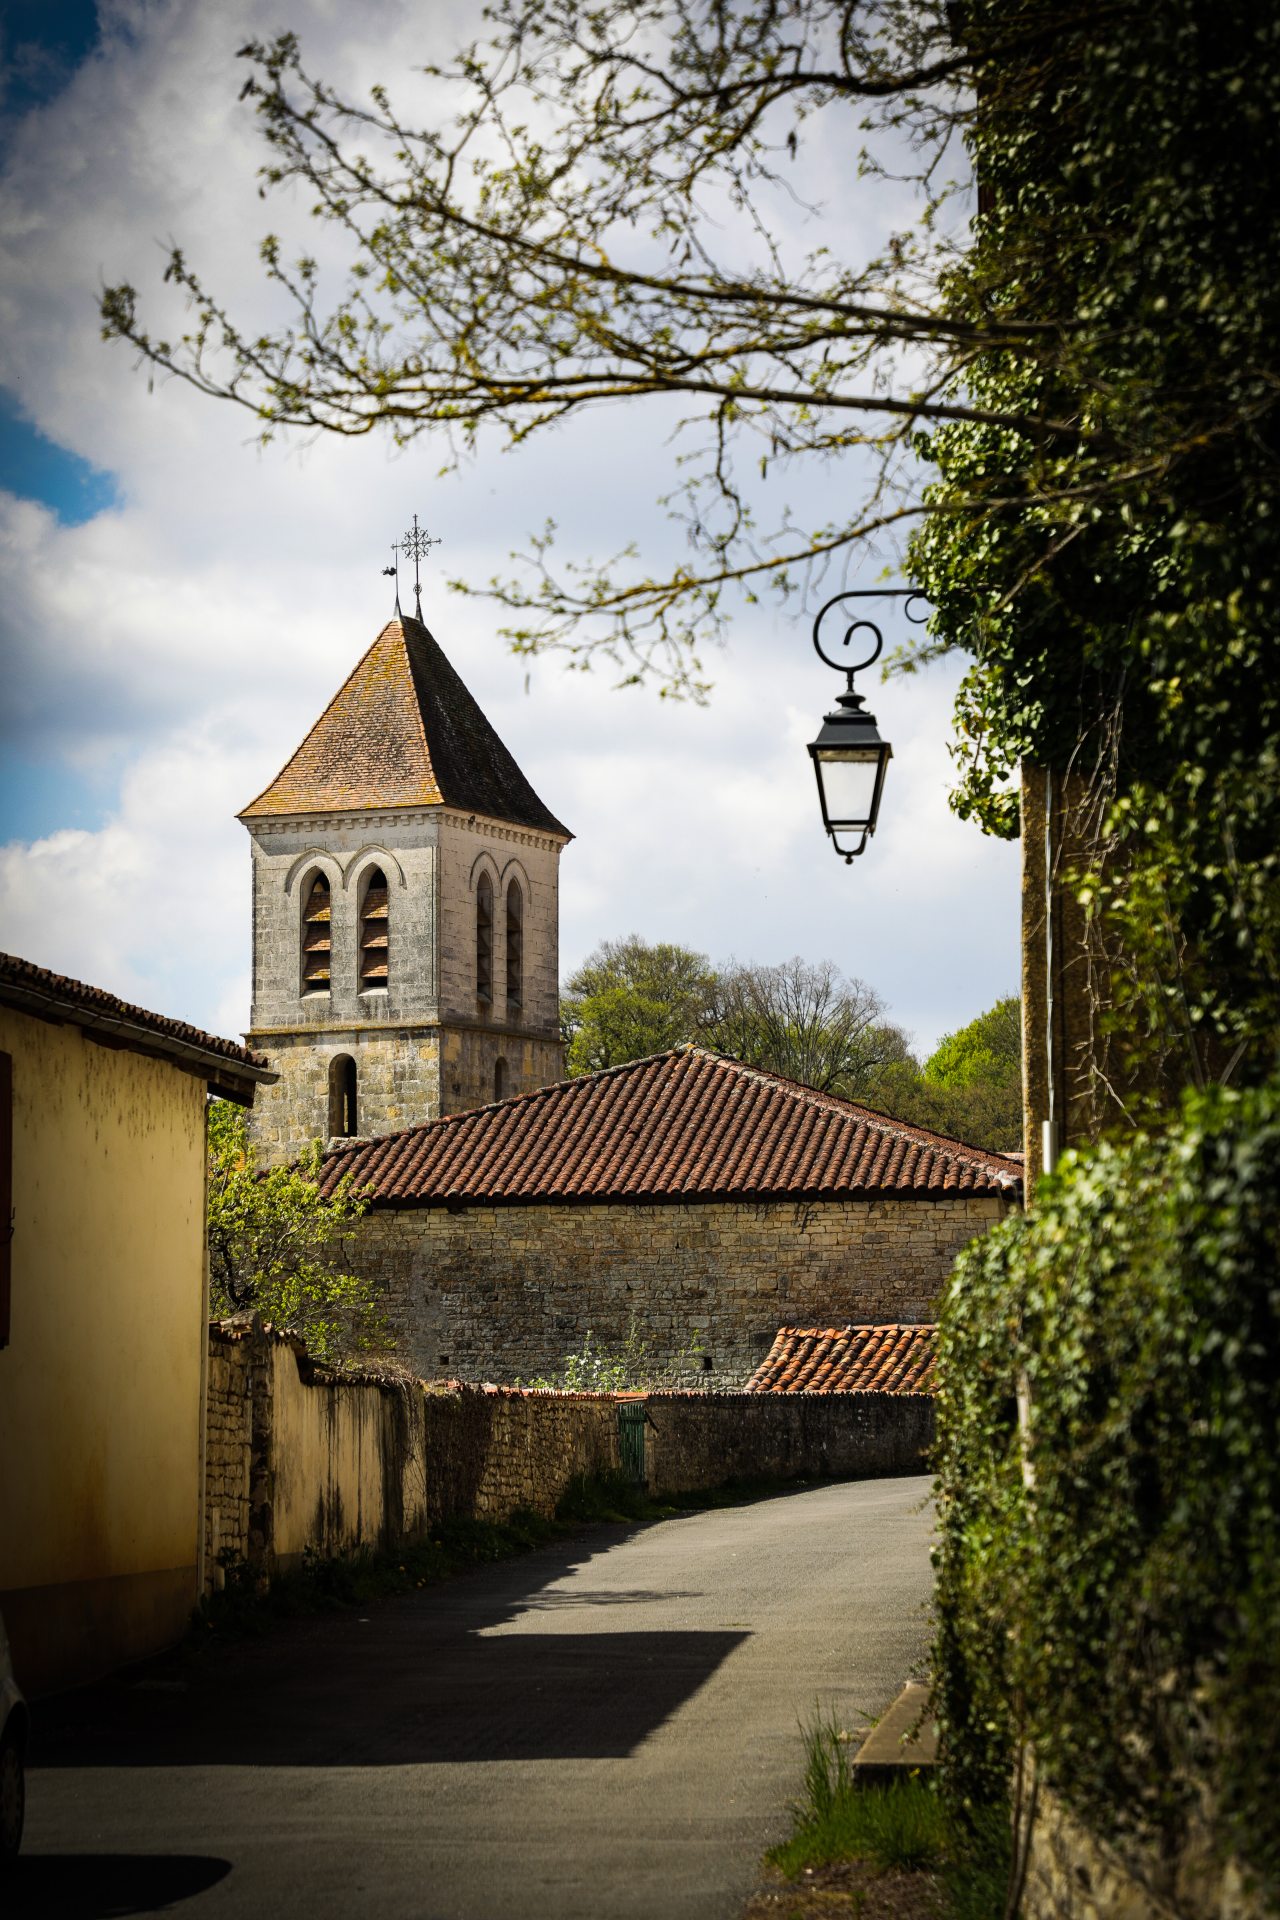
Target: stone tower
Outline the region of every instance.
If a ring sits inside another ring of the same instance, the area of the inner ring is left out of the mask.
[[[384,628],[279,775],[240,815],[253,842],[253,996],[249,1045],[267,1054],[279,1081],[260,1090],[251,1121],[261,1164],[279,1164],[316,1139],[373,1136],[554,1082],[564,1071],[558,1019],[558,861],[570,834],[540,801],[424,624],[399,614]]]

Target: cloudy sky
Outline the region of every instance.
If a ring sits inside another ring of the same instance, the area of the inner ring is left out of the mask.
[[[852,868],[837,862],[822,832],[806,747],[838,683],[812,656],[804,612],[743,608],[727,649],[705,661],[716,688],[707,708],[660,702],[654,693],[510,657],[487,603],[448,594],[442,573],[486,580],[551,512],[570,551],[601,555],[636,537],[659,567],[675,538],[652,503],[671,481],[670,418],[604,410],[513,456],[490,449],[459,474],[441,479],[442,451],[422,439],[399,456],[375,443],[255,447],[244,416],[132,370],[129,351],[100,342],[95,301],[102,283],[129,278],[158,317],[163,242],[175,237],[218,288],[258,300],[257,240],[282,216],[257,198],[259,147],[234,53],[248,36],[295,28],[316,67],[344,83],[394,82],[448,40],[461,11],[427,0],[220,0],[4,0],[0,148],[0,523],[3,773],[0,783],[0,946],[222,1033],[241,1032],[249,1015],[248,841],[234,815],[280,766],[392,610],[381,568],[415,510],[447,544],[423,602],[426,618],[544,799],[577,834],[562,863],[562,959],[566,973],[602,938],[636,932],[738,959],[829,958],[873,985],[923,1048],[1017,985],[1017,848],[988,841],[947,812],[949,709],[961,661],[875,688],[873,707],[895,750],[877,841]],[[841,244],[858,245],[856,211],[842,213]]]

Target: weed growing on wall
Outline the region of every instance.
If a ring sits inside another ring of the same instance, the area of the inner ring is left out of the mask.
[[[1223,1841],[1273,1898],[1280,1893],[1280,1524],[1280,1272],[1280,1085],[1188,1096],[1173,1128],[1071,1155],[1040,1191],[1034,1216],[1015,1216],[963,1253],[944,1303],[940,1337],[937,1465],[940,1502],[936,1660],[947,1795],[955,1811],[971,1817],[1005,1797],[1018,1743],[1033,1745],[1040,1775],[1099,1834],[1175,1858],[1206,1811]]]
[[[635,1392],[662,1387],[703,1385],[701,1362],[703,1348],[701,1335],[695,1331],[685,1346],[669,1361],[659,1362],[655,1357],[648,1337],[641,1328],[636,1312],[632,1312],[622,1344],[612,1347],[596,1339],[592,1330],[588,1329],[580,1346],[565,1354],[559,1370],[553,1375],[541,1376],[515,1384],[555,1391],[585,1393]]]

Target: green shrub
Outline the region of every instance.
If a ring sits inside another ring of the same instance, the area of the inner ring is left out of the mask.
[[[939,1356],[937,1679],[946,1793],[952,1810],[971,1819],[1006,1796],[1014,1742],[1030,1739],[1043,1777],[1097,1830],[1120,1842],[1136,1836],[1171,1853],[1180,1846],[1201,1785],[1208,1788],[1222,1840],[1273,1894],[1280,1889],[1280,1574],[1280,1277],[1280,1086],[1237,1093],[1215,1089],[1188,1098],[1174,1128],[1069,1156],[1041,1189],[1034,1214],[1011,1219],[960,1257],[944,1303]],[[1026,1484],[1016,1404],[1020,1380],[1030,1394]]]

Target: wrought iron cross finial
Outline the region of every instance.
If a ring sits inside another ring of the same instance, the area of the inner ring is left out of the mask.
[[[438,537],[429,536],[425,529],[419,527],[418,517],[415,512],[412,527],[399,544],[399,549],[407,558],[414,561],[415,577],[416,616],[421,622],[420,562],[429,556],[430,550],[441,541]]]

